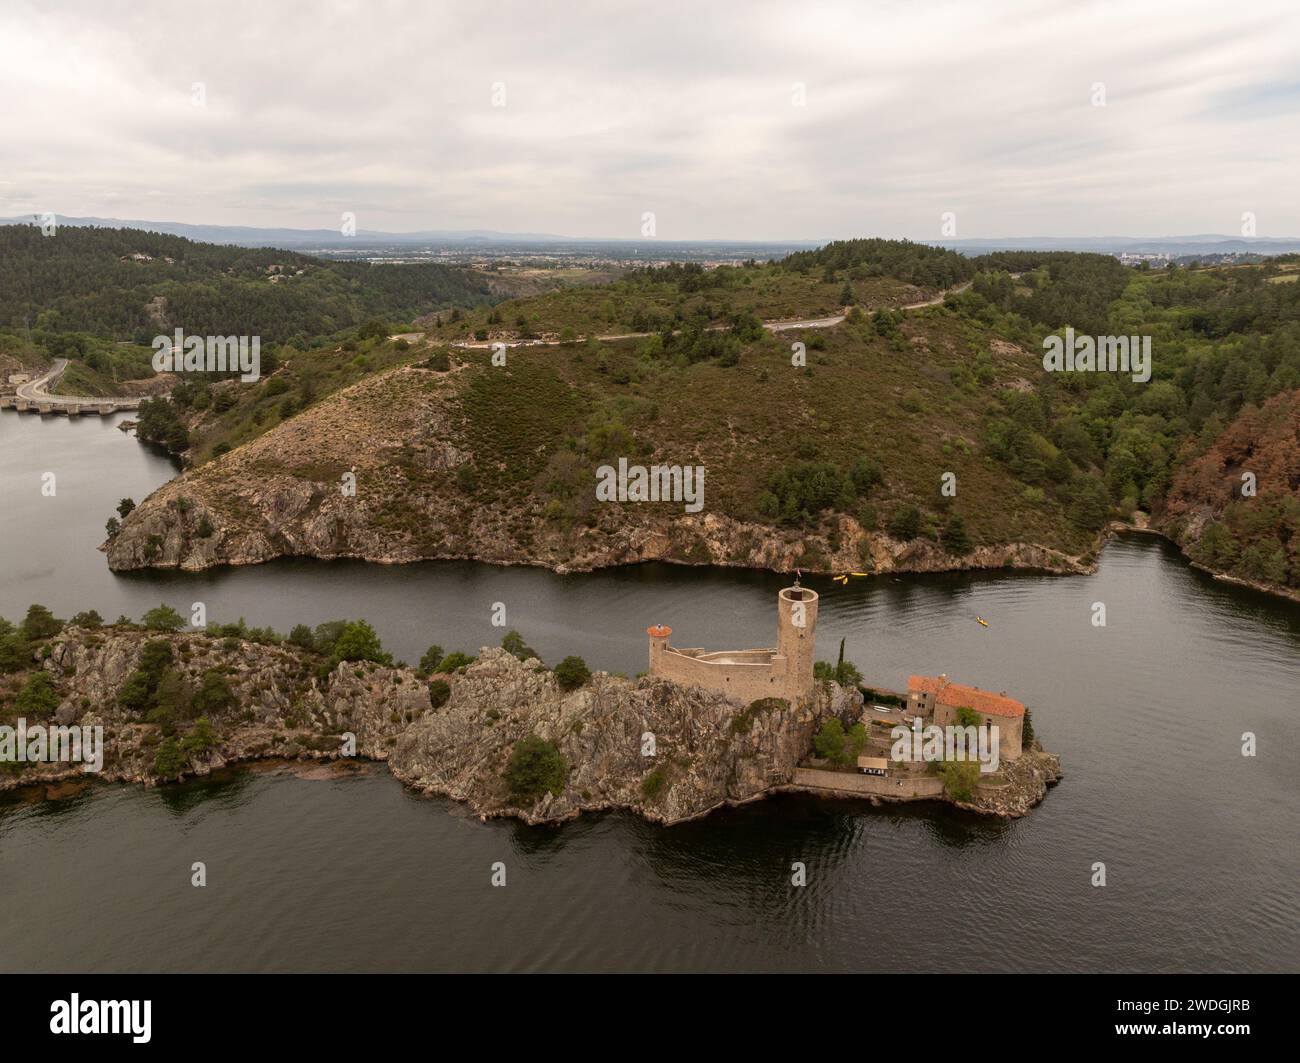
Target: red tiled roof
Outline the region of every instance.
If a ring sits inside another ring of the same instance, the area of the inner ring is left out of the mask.
[[[656,625],[648,628],[647,633],[652,637],[660,638],[671,635],[671,628],[664,625]]]
[[[1026,709],[1022,703],[1003,694],[997,694],[974,687],[950,682],[946,677],[932,677],[913,675],[908,680],[908,692],[933,693],[938,703],[954,707],[968,707],[983,714],[1007,717],[1023,717]]]

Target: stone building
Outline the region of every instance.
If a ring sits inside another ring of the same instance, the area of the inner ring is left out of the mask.
[[[672,628],[660,625],[649,627],[649,673],[681,683],[695,685],[721,693],[744,705],[768,697],[785,698],[792,706],[811,700],[814,690],[815,630],[819,595],[797,583],[778,592],[778,621],[776,647],[762,649],[707,651],[700,648],[675,648],[668,643]]]
[[[957,709],[966,707],[979,715],[981,724],[998,726],[999,732],[999,757],[1003,760],[1015,760],[1022,752],[1024,705],[1003,692],[995,693],[951,682],[945,674],[935,677],[912,675],[908,679],[907,711],[922,717],[933,717],[933,722],[940,727],[957,724]]]

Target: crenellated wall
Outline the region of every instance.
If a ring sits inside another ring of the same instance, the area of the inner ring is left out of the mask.
[[[653,675],[719,692],[742,704],[765,698],[780,697],[794,705],[811,700],[814,688],[815,629],[818,598],[817,593],[797,585],[779,592],[777,644],[775,648],[707,652],[700,648],[678,649],[668,644],[672,629],[662,626],[649,627],[649,673]]]

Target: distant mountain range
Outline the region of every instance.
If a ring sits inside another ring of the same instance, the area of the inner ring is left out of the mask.
[[[344,236],[339,229],[305,229],[212,225],[57,215],[58,225],[138,229],[183,237],[201,242],[241,246],[290,248],[353,245],[359,242],[376,242],[387,246],[403,244],[459,244],[517,242],[564,242],[567,238],[551,234],[533,233],[506,233],[487,230],[432,230],[404,233],[391,233],[361,229],[353,236]],[[37,224],[32,215],[3,219],[3,224]]]
[[[345,236],[337,229],[266,228],[69,216],[59,216],[59,225],[138,229],[183,237],[202,242],[250,247],[302,248],[419,247],[450,247],[463,249],[529,245],[575,248],[621,247],[715,247],[721,249],[748,248],[783,251],[816,247],[828,241],[630,240],[623,238],[583,238],[544,233],[516,233],[482,229],[456,230],[426,230],[397,233],[360,229],[355,236]],[[1218,233],[1160,237],[1014,237],[920,241],[970,254],[1008,250],[1047,250],[1171,256],[1243,254],[1274,255],[1300,251],[1300,237],[1234,237]],[[36,224],[32,215],[0,220],[0,224]]]
[[[1013,250],[1073,251],[1118,254],[1122,253],[1178,256],[1220,254],[1250,254],[1273,255],[1300,251],[1300,237],[1236,237],[1219,234],[1200,234],[1162,237],[1132,237],[1110,236],[1088,237],[1014,237],[933,241],[924,242],[966,253]]]

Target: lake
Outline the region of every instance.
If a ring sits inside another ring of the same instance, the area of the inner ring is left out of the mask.
[[[786,795],[665,830],[619,814],[543,829],[479,820],[451,801],[412,796],[377,767],[346,778],[301,778],[287,771],[251,771],[154,790],[97,785],[64,800],[36,803],[13,796],[0,804],[0,889],[14,917],[0,922],[0,970],[954,970],[1294,970],[1300,963],[1300,720],[1300,606],[1209,580],[1158,538],[1128,537],[1107,545],[1096,575],[966,574],[873,578],[842,587],[820,579],[819,657],[834,660],[840,639],[870,684],[899,689],[910,672],[947,675],[1024,700],[1045,746],[1061,755],[1066,778],[1028,818],[1006,824],[931,805],[883,807]],[[370,619],[394,654],[413,662],[430,643],[469,650],[501,641],[493,606],[551,663],[577,652],[593,667],[632,673],[646,668],[646,625],[670,623],[676,644],[747,648],[774,641],[774,594],[787,580],[772,574],[651,564],[578,576],[448,561],[402,566],[294,561],[208,573],[110,573],[96,547],[120,497],[140,499],[174,473],[174,465],[99,418],[74,419],[2,413],[0,614],[15,620],[35,601],[63,616],[94,606],[108,619],[166,602],[188,615],[191,602],[205,602],[210,621],[239,618],[278,629],[345,616]],[[189,885],[193,861],[207,864],[207,887]],[[808,885],[790,886],[792,862],[807,864]],[[1259,756],[1240,755],[1245,731],[1258,735]],[[507,886],[489,885],[493,862],[506,863]],[[55,497],[41,496],[42,472],[55,472]],[[1095,862],[1106,864],[1107,886],[1090,885]],[[1106,627],[1092,626],[1094,602],[1106,603]]]

